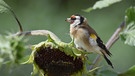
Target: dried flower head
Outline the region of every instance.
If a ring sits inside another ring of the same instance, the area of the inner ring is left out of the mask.
[[[82,59],[78,57],[77,59],[77,57],[75,58],[69,55],[68,55],[60,50],[59,48],[51,48],[51,46],[47,47],[43,46],[39,48],[38,51],[35,52],[34,59],[35,63],[37,64],[39,68],[43,70],[45,74],[47,74],[49,76],[69,76],[82,70],[83,68],[83,63]]]
[[[62,42],[57,43],[53,40],[49,39],[47,41],[39,43],[40,44],[34,45],[33,50],[33,51],[28,62],[30,62],[34,64],[34,67],[36,67],[36,69],[41,72],[43,76],[76,76],[74,75],[78,76],[81,76],[83,71],[84,71],[84,56],[82,56],[82,52],[81,52],[77,49],[73,47],[70,43],[66,43]],[[34,72],[33,74],[35,74]]]

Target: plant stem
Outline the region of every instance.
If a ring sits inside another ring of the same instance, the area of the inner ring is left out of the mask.
[[[106,44],[107,49],[110,49],[113,44],[119,39],[119,34],[123,29],[125,26],[125,21],[123,21],[120,26],[119,26],[111,37]],[[93,66],[92,64],[89,69],[91,70],[92,69],[97,66],[99,62],[100,62],[102,58],[101,59],[101,55],[97,55],[93,62]]]
[[[12,9],[9,9],[11,12],[17,23],[18,23],[20,33],[21,32],[23,32],[23,29],[21,24],[19,20],[16,15]]]
[[[43,36],[47,36],[47,38],[49,34],[51,38],[56,41],[60,42],[61,41],[55,34],[50,31],[46,30],[31,30],[33,31],[20,32],[15,34],[14,36],[21,36],[22,35],[27,36],[31,35],[29,36],[39,36],[39,35]]]
[[[17,16],[11,7],[6,4],[0,4],[1,5],[6,8],[10,11],[12,15],[15,19],[18,24],[19,28],[19,32],[23,32],[23,29],[21,24],[18,18],[17,17]]]

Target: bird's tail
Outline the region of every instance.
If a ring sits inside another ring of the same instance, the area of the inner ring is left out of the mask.
[[[108,64],[109,65],[113,68],[114,68],[112,63],[107,57],[103,52],[103,54],[104,58]]]

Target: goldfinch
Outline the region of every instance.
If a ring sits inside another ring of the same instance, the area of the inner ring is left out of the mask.
[[[88,52],[98,53],[98,54],[102,55],[108,64],[113,68],[113,66],[111,62],[108,58],[107,56],[111,56],[113,54],[111,54],[103,43],[103,42],[93,28],[88,25],[87,20],[87,19],[82,16],[78,14],[74,14],[76,15],[72,15],[71,17],[66,19],[66,21],[70,23],[70,35],[73,40],[74,38],[74,43],[76,47],[76,48],[86,50]]]

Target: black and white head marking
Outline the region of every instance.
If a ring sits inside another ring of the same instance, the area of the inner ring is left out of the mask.
[[[77,15],[73,15],[70,17],[71,21],[71,26],[77,27],[75,26],[80,25],[84,22],[84,17],[80,16],[82,15],[75,14]]]

